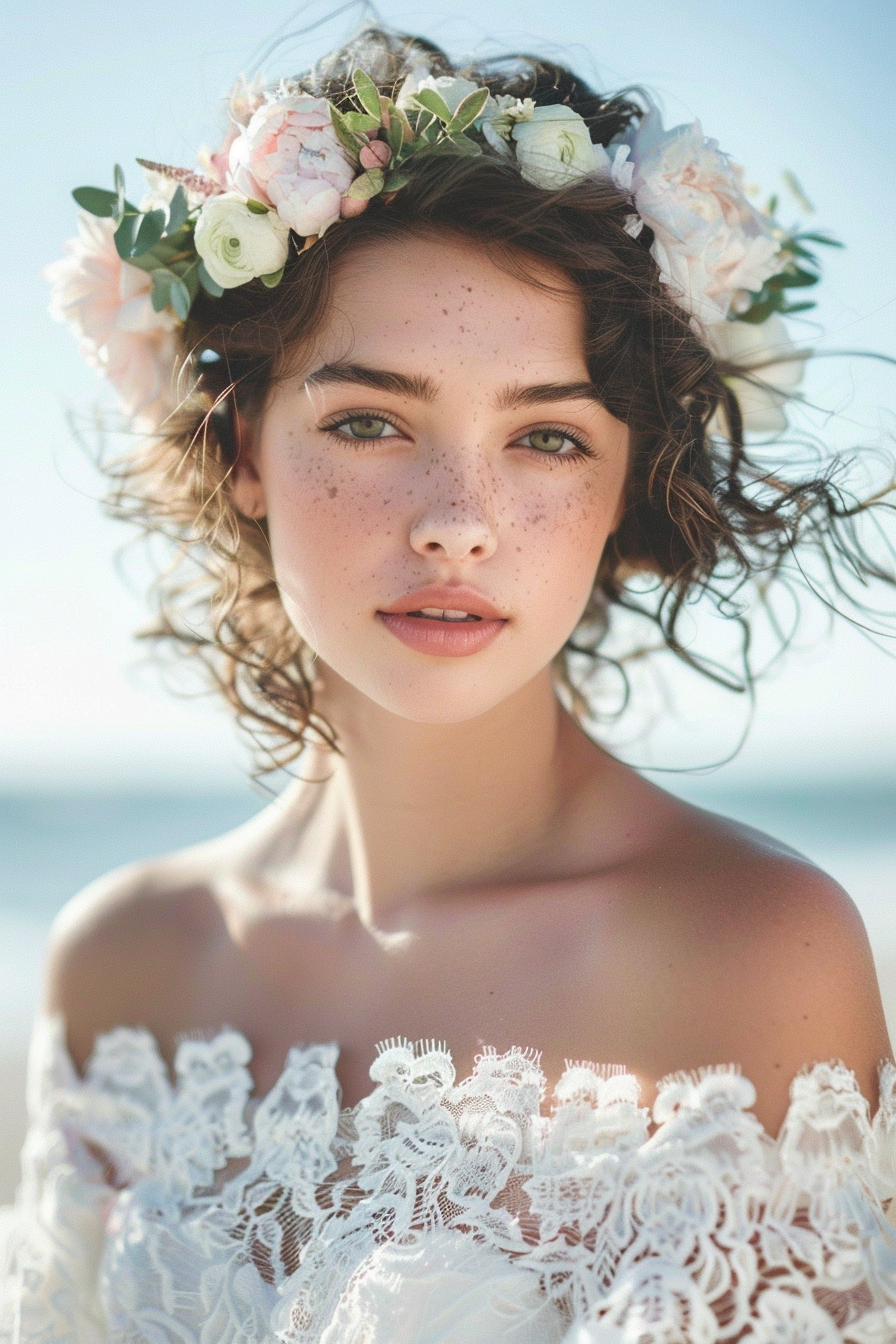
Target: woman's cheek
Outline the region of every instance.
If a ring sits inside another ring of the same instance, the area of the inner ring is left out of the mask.
[[[600,558],[610,527],[614,504],[603,496],[596,481],[579,481],[576,488],[557,496],[549,492],[529,501],[526,509],[517,515],[512,546],[518,557],[518,566],[528,601],[540,607],[548,620],[561,626],[577,620],[589,597]],[[568,469],[555,466],[554,471]]]
[[[359,601],[368,606],[375,558],[391,545],[396,528],[391,513],[392,492],[375,484],[347,465],[310,463],[283,473],[268,483],[268,520],[275,574],[285,600],[293,599],[317,626],[324,617],[332,621],[342,607],[355,609]]]

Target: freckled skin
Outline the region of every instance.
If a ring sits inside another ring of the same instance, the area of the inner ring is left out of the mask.
[[[757,1114],[773,1133],[786,1113],[790,1078],[817,1059],[843,1058],[873,1101],[878,1061],[890,1053],[868,942],[847,897],[828,878],[771,839],[685,805],[604,751],[560,708],[550,663],[576,625],[621,506],[628,456],[627,428],[587,397],[502,410],[501,393],[511,387],[586,381],[580,301],[549,271],[554,293],[509,276],[473,245],[420,239],[350,256],[335,276],[329,317],[293,380],[279,384],[235,476],[235,504],[251,517],[267,516],[274,566],[285,609],[317,657],[316,703],[338,732],[341,755],[309,752],[289,790],[250,825],[205,845],[117,873],[75,901],[55,931],[45,1006],[65,1018],[74,1059],[82,1066],[98,1034],[123,1024],[149,1027],[170,1061],[179,1038],[231,1024],[253,1043],[252,1071],[261,1093],[274,1085],[291,1045],[337,1039],[343,1101],[352,1106],[367,1092],[376,1043],[392,1036],[445,1039],[463,1076],[485,1045],[539,1049],[550,1088],[569,1058],[625,1063],[651,1099],[656,1079],[674,1071],[736,1060],[758,1088]],[[411,650],[392,635],[376,613],[422,584],[457,581],[479,589],[508,619],[498,637],[471,657],[438,657]],[[340,361],[430,379],[430,400],[345,383],[305,384],[309,372]],[[534,447],[539,426],[581,438],[591,455],[558,457]],[[390,424],[386,436],[358,440],[332,429],[353,416]]]
[[[506,273],[475,249],[420,240],[352,258],[336,278],[330,318],[295,378],[277,388],[265,416],[254,456],[283,603],[300,633],[327,667],[386,709],[418,721],[452,722],[473,717],[503,700],[547,666],[572,632],[588,598],[602,550],[619,514],[628,456],[628,429],[597,403],[580,397],[506,411],[495,404],[501,390],[513,385],[586,382],[581,302],[560,277],[543,273],[561,292],[550,294]],[[375,612],[422,584],[456,581],[474,585],[510,619],[498,639],[474,658],[435,659],[399,645]],[[434,378],[437,388],[430,402],[351,385],[309,389],[303,380],[316,366],[345,361]],[[392,418],[401,434],[366,442],[343,442],[319,428],[337,413],[357,411]],[[594,456],[557,458],[518,444],[531,429],[559,423],[583,437]],[[434,294],[435,302],[420,303],[420,294]]]

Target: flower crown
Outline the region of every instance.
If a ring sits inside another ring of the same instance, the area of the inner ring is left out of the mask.
[[[763,388],[739,378],[737,392],[748,428],[771,431],[785,427],[781,407],[802,374],[780,317],[813,307],[811,301],[794,302],[790,292],[815,285],[820,269],[811,244],[836,244],[824,234],[786,230],[776,221],[776,200],[760,211],[747,199],[740,171],[695,122],[666,131],[654,107],[607,147],[593,143],[585,119],[565,104],[538,105],[531,99],[497,95],[465,78],[412,73],[394,98],[383,96],[368,74],[356,68],[344,110],[288,81],[269,91],[241,91],[224,144],[202,157],[201,172],[141,160],[152,189],[139,207],[127,200],[123,173],[116,164],[113,190],[83,186],[72,193],[82,211],[79,236],[67,245],[68,256],[46,269],[53,286],[50,312],[74,326],[87,359],[115,383],[127,411],[144,426],[158,427],[172,408],[178,332],[200,290],[213,297],[257,279],[270,288],[279,285],[291,247],[309,247],[329,228],[364,211],[374,196],[390,197],[406,186],[408,162],[422,156],[488,154],[515,162],[522,178],[545,190],[557,190],[589,176],[610,180],[632,202],[626,230],[636,237],[647,224],[653,234],[650,249],[663,279],[718,357],[770,369]],[[792,177],[793,193],[808,207]]]

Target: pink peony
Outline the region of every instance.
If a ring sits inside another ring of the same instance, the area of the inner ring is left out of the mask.
[[[255,112],[242,134],[234,142],[230,151],[231,182],[237,191],[273,206],[282,220],[301,237],[318,235],[339,218],[341,197],[353,181],[356,171],[341,144],[331,121],[328,102],[302,93],[266,103]]]
[[[705,137],[699,122],[665,131],[655,108],[645,117],[634,138],[632,191],[638,215],[654,230],[653,253],[664,281],[675,289],[685,306],[702,323],[714,323],[727,317],[734,296],[743,290],[755,292],[781,268],[780,251],[768,219],[755,210],[744,194],[739,171],[719,149],[716,142]]]
[[[150,299],[151,281],[149,273],[121,261],[114,244],[114,221],[82,213],[79,217],[79,236],[65,244],[68,255],[45,268],[45,275],[51,284],[50,312],[55,319],[67,322],[77,334],[84,357],[114,383],[125,409],[142,428],[157,427],[174,407],[173,371],[175,366],[177,317],[169,310],[155,312]]]

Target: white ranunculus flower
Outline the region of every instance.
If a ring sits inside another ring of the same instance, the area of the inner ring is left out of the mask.
[[[250,211],[244,199],[234,192],[211,197],[202,207],[195,229],[195,247],[213,280],[226,289],[240,286],[255,278],[277,272],[285,264],[288,254],[289,227],[273,210],[263,215]]]
[[[775,434],[785,431],[788,423],[785,412],[787,398],[795,392],[803,378],[806,357],[798,354],[780,315],[774,314],[763,323],[753,324],[735,320],[712,323],[705,330],[707,342],[718,359],[738,365],[751,372],[751,379],[732,377],[730,382],[739,404],[746,433]]]
[[[632,190],[637,213],[655,233],[652,251],[664,281],[675,290],[682,303],[702,325],[712,324],[727,317],[735,294],[743,289],[754,293],[781,268],[780,249],[769,220],[750,204],[743,191],[740,170],[721,152],[716,141],[705,137],[699,122],[664,130],[659,112],[652,108],[633,136],[631,148],[634,167]]]
[[[569,185],[594,172],[599,163],[587,126],[582,117],[566,105],[536,106],[528,119],[516,122],[512,132],[518,164],[523,178],[539,187],[555,190]]]
[[[440,1229],[424,1235],[416,1246],[404,1246],[386,1242],[367,1258],[340,1299],[333,1316],[321,1339],[321,1344],[457,1344],[512,1344],[560,1344],[567,1331],[557,1306],[543,1293],[537,1273],[515,1264],[495,1249],[478,1244],[468,1235]]]

